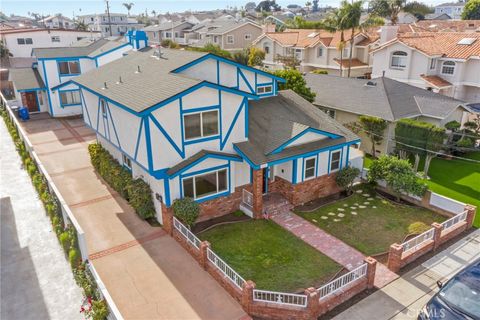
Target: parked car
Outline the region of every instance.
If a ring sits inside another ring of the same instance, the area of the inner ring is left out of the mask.
[[[475,320],[480,320],[480,258],[477,261],[463,269],[447,282],[444,284],[437,280],[437,284],[440,289],[423,308],[418,317],[419,320],[435,320],[439,319],[446,320],[474,319]]]

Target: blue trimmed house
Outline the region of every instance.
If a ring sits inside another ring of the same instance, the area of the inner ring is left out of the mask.
[[[63,86],[79,86],[84,122],[97,133],[98,141],[136,177],[141,177],[152,187],[158,220],[162,223],[174,199],[191,197],[201,204],[200,221],[241,209],[252,216],[259,217],[268,209],[263,203],[274,192],[295,205],[339,191],[334,182],[335,172],[350,163],[350,148],[358,147],[360,141],[357,136],[292,91],[278,91],[278,84],[284,80],[264,71],[249,67],[212,54],[181,50],[147,48],[131,51],[124,57],[66,82]]]
[[[126,37],[127,41],[102,39],[97,40],[83,39],[68,47],[34,48],[31,55],[38,59],[31,68],[12,69],[10,77],[13,82],[17,101],[28,108],[30,112],[47,112],[54,117],[60,117],[78,115],[82,112],[79,88],[75,85],[64,86],[63,84],[82,74],[120,58],[127,52],[134,48],[138,49],[147,46],[146,34],[141,31],[129,33]]]

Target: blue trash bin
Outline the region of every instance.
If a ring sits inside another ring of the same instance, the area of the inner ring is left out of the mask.
[[[19,118],[23,121],[29,120],[30,119],[29,115],[29,111],[27,107],[21,106],[18,110],[18,114]]]

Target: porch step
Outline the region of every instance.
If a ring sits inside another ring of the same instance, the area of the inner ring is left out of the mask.
[[[264,207],[263,212],[271,216],[272,215],[278,215],[287,213],[291,211],[294,207],[290,202],[281,195],[279,194],[270,194],[267,196],[265,196],[264,201]]]

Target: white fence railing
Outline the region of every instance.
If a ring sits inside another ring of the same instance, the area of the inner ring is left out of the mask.
[[[434,206],[449,212],[455,213],[455,214],[463,212],[466,204],[450,198],[441,195],[433,192],[431,194],[430,200],[430,204]]]
[[[307,306],[307,296],[303,294],[297,294],[277,292],[261,290],[253,289],[253,300],[257,302],[265,302],[277,304],[282,305],[294,306],[305,307]]]
[[[461,213],[460,213],[449,219],[443,222],[442,225],[443,227],[442,232],[447,231],[459,223],[466,220],[468,212],[469,211],[465,211]]]
[[[242,192],[242,203],[251,208],[253,208],[253,194],[245,189],[243,189]]]
[[[431,240],[433,240],[434,236],[434,228],[431,228],[423,233],[403,243],[402,244],[404,254],[406,252],[410,252],[415,251],[424,244],[424,242]]]
[[[197,237],[184,225],[177,219],[174,216],[173,219],[174,228],[182,235],[183,235],[186,240],[195,247],[195,248],[200,249],[201,240]]]
[[[88,263],[88,267],[93,276],[103,298],[107,303],[110,312],[108,318],[107,316],[107,320],[122,320],[124,319],[120,312],[113,301],[113,300],[100,277],[97,272],[93,264],[92,263]]]
[[[243,285],[246,281],[232,268],[225,262],[216,254],[209,248],[207,248],[207,257],[210,262],[214,264],[216,268],[220,270],[229,280],[241,290],[243,290]]]
[[[361,278],[366,277],[368,265],[365,263],[360,266],[346,274],[317,289],[320,299],[325,298],[334,293],[338,291]]]

